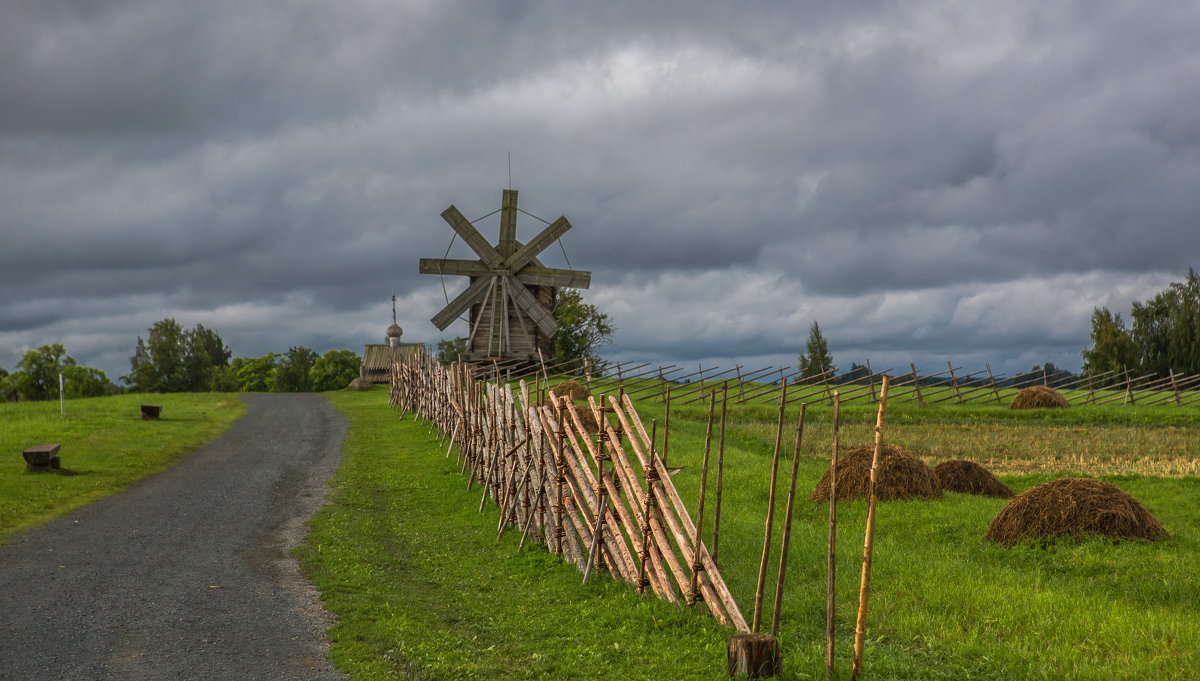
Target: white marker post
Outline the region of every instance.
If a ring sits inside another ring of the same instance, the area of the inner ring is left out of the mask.
[[[65,380],[63,375],[61,372],[59,375],[60,401],[60,408],[61,416],[65,418]]]

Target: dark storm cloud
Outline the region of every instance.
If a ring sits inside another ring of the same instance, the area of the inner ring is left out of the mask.
[[[610,310],[620,329],[614,353],[695,358],[783,358],[800,348],[812,319],[819,319],[837,354],[923,357],[948,356],[1024,364],[1039,351],[1057,363],[1077,360],[1093,305],[1122,310],[1183,274],[1200,248],[1200,114],[1187,84],[1200,81],[1199,11],[1190,3],[1161,3],[1152,11],[1125,3],[968,5],[935,1],[904,4],[448,2],[47,2],[6,4],[0,42],[0,365],[12,365],[22,348],[65,340],[76,357],[124,374],[136,335],[166,315],[220,329],[239,355],[300,345],[357,346],[390,321],[389,296],[397,292],[408,339],[430,341],[440,336],[427,319],[465,284],[416,274],[419,257],[471,257],[437,215],[452,202],[473,220],[495,211],[510,174],[525,210],[549,221],[564,213],[577,227],[543,259],[595,271],[590,298]],[[522,216],[520,237],[527,240],[544,225]],[[497,217],[477,225],[494,240]]]

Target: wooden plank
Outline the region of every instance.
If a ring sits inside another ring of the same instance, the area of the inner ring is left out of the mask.
[[[458,210],[455,206],[451,205],[440,215],[451,227],[480,257],[484,264],[491,268],[502,269],[504,259],[478,231]]]
[[[504,266],[513,271],[521,269],[555,240],[573,227],[565,217],[561,217],[545,229],[511,256],[505,259]]]
[[[519,270],[516,274],[518,280],[525,284],[530,285],[565,287],[586,289],[590,287],[591,272],[554,268],[539,267],[530,263]]]
[[[557,330],[557,324],[551,312],[544,307],[522,283],[511,277],[506,277],[509,283],[508,292],[512,298],[531,321],[546,335],[551,337]]]
[[[491,270],[479,260],[420,258],[419,263],[419,273],[424,274],[434,274],[458,276],[482,276],[490,274]]]
[[[437,314],[430,320],[440,330],[444,330],[483,295],[485,290],[489,288],[492,282],[492,277],[481,277],[477,279]]]
[[[517,250],[516,233],[517,207],[518,190],[507,189],[502,192],[502,202],[500,224],[500,240],[498,246],[498,250],[501,257],[507,259]]]
[[[518,280],[528,285],[550,286],[580,288],[590,288],[590,272],[555,268],[540,267],[530,264],[517,272]],[[419,271],[423,274],[434,274],[454,276],[485,276],[494,272],[479,260],[420,258],[419,263]]]

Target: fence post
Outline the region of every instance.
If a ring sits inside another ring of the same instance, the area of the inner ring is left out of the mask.
[[[874,383],[874,375],[870,364],[869,357],[866,360],[866,366],[868,373],[868,380],[871,398],[870,401],[875,403],[876,397]]]
[[[952,381],[952,385],[955,391],[957,402],[961,404],[962,402],[962,395],[953,366],[951,361],[947,361],[949,371]]]

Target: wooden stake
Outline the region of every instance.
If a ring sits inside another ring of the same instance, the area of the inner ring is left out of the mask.
[[[783,590],[789,549],[800,454],[805,422],[806,403],[801,403],[797,423],[789,492],[786,507],[781,553],[775,595],[771,635],[778,638],[783,598]]]
[[[669,447],[671,392],[670,386],[667,386],[665,396],[664,434],[664,438],[661,456],[659,458],[665,467],[668,463]]]
[[[786,408],[787,378],[781,384],[777,427],[771,473],[767,515],[765,525],[763,546],[755,593],[755,602],[752,619],[751,633],[757,632],[760,627],[767,566],[769,558],[774,516],[774,510],[778,470],[784,415]]]
[[[832,429],[832,449],[830,471],[830,500],[828,536],[827,585],[826,655],[826,666],[828,674],[832,677],[834,672],[835,627],[836,541],[837,487],[837,469],[839,457],[840,401],[840,391],[834,391],[833,396]]]
[[[608,502],[608,494],[603,494],[600,499],[599,508],[597,515],[596,524],[593,530],[587,560],[584,571],[582,583],[586,585],[589,581],[590,575],[595,564],[600,544],[600,537],[604,527],[604,521],[607,510]]]
[[[863,651],[865,640],[866,616],[867,612],[877,498],[877,477],[878,461],[882,450],[884,421],[889,377],[884,375],[875,430],[875,443],[870,472],[868,495],[868,509],[865,534],[863,561],[856,626],[852,675],[852,680],[859,678],[862,672],[863,662]]]
[[[707,482],[715,408],[715,392],[710,394],[710,398],[703,460],[695,531],[693,536],[694,556],[692,563],[690,591],[687,597],[689,604],[694,604],[697,599],[697,591],[699,575],[703,568],[700,550]]]
[[[652,447],[650,452],[651,466],[644,469],[646,489],[642,516],[644,524],[642,531],[643,542],[642,549],[639,555],[639,581],[637,587],[640,594],[644,594],[648,582],[646,574],[646,564],[650,557],[650,549],[652,541],[651,514],[654,510],[654,483],[657,479],[657,472],[653,466],[656,459],[656,452]],[[656,421],[652,421],[652,443],[656,430]]]
[[[715,505],[711,555],[714,562],[718,562],[719,534],[722,505],[724,470],[724,462],[728,389],[728,382],[723,386],[722,395],[722,404],[718,456]]]

